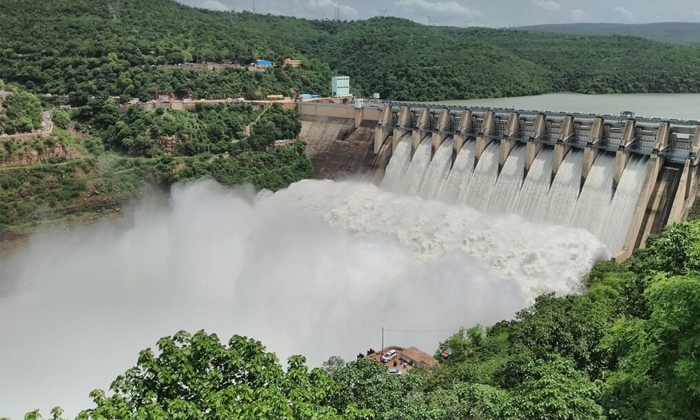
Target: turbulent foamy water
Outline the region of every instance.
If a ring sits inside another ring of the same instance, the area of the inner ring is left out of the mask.
[[[388,344],[415,345],[429,351],[460,326],[485,325],[510,317],[542,292],[570,293],[580,290],[581,279],[595,261],[607,257],[603,245],[585,231],[529,224],[516,216],[500,217],[486,216],[466,207],[385,192],[370,184],[303,181],[275,194],[232,190],[208,183],[176,188],[166,204],[149,199],[118,221],[35,237],[28,246],[2,261],[0,300],[0,415],[18,416],[31,409],[62,405],[72,413],[89,406],[88,393],[96,387],[106,388],[116,376],[135,364],[139,350],[154,345],[159,337],[184,329],[191,331],[205,329],[226,338],[238,333],[258,338],[282,358],[301,352],[316,366],[333,354],[349,359],[370,347],[379,348],[381,328],[431,330],[435,333],[409,334],[387,333]]]
[[[477,161],[475,151],[475,140],[466,141],[450,168],[447,152],[453,141],[443,143],[431,161],[429,153],[429,136],[420,146],[412,158],[409,151],[410,138],[403,141],[390,161],[382,187],[389,191],[410,195],[417,193],[416,185],[429,186],[420,190],[422,197],[439,200],[448,203],[465,204],[479,211],[493,215],[517,214],[532,222],[586,229],[602,241],[613,254],[619,252],[624,246],[644,179],[648,158],[634,156],[624,170],[617,189],[613,190],[614,153],[600,152],[582,184],[583,152],[574,148],[568,152],[553,179],[553,147],[545,146],[538,152],[528,171],[525,170],[526,146],[517,143],[500,166],[501,147],[499,142],[490,143]],[[411,180],[396,183],[395,179]],[[426,189],[433,192],[426,195]]]
[[[339,226],[361,237],[379,234],[396,240],[411,251],[416,258],[425,262],[433,261],[452,251],[460,251],[476,260],[481,266],[499,278],[515,281],[528,299],[547,292],[568,293],[580,286],[580,281],[595,262],[608,256],[604,246],[591,234],[583,230],[533,224],[516,215],[493,217],[463,205],[451,205],[438,201],[425,201],[417,197],[399,195],[383,191],[370,184],[336,183],[329,181],[304,181],[293,185],[284,193],[276,195],[273,199],[282,201],[285,206],[297,207],[322,217],[329,224]]]

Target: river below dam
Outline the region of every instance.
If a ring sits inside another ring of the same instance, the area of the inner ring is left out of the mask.
[[[544,111],[548,110],[552,111],[618,115],[624,111],[632,111],[639,117],[654,117],[668,119],[700,120],[700,94],[625,94],[591,95],[572,93],[557,93],[534,96],[501,98],[466,100],[451,100],[436,102],[437,104],[450,105],[509,108]]]

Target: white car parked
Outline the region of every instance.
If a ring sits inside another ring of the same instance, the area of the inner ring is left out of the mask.
[[[391,361],[397,358],[398,354],[397,350],[391,350],[386,353],[380,358],[381,362],[386,363]]]

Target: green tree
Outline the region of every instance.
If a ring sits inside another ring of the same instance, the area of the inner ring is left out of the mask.
[[[55,109],[52,114],[52,120],[55,125],[60,128],[64,129],[68,128],[70,121],[70,115],[65,110],[59,109]]]
[[[700,223],[680,223],[668,227],[660,234],[650,238],[646,248],[638,252],[640,258],[636,258],[632,266],[638,273],[648,273],[654,271],[660,271],[675,274],[683,274],[691,272],[700,272]]]
[[[611,331],[604,344],[610,347],[619,358],[619,369],[611,374],[606,395],[606,403],[612,412],[622,418],[638,418],[649,419],[661,417],[673,419],[698,419],[700,415],[696,409],[700,404],[700,363],[696,355],[700,352],[700,326],[697,321],[700,316],[700,276],[670,277],[659,275],[645,293],[651,314],[648,320],[634,319],[622,319]]]
[[[117,378],[110,387],[114,395],[108,396],[101,390],[91,392],[96,407],[82,412],[78,419],[126,419],[182,418],[253,419],[267,418],[282,419],[344,419],[367,418],[370,414],[350,407],[341,412],[325,404],[331,394],[338,391],[336,385],[321,369],[307,370],[303,356],[292,356],[285,371],[279,364],[274,354],[265,351],[261,343],[239,336],[232,337],[226,346],[215,336],[200,331],[193,335],[183,332],[158,340],[158,354],[149,349],[141,351],[136,366]]]
[[[332,356],[323,363],[322,367],[326,373],[332,376],[334,372],[341,368],[345,366],[346,362],[342,358],[338,356]]]
[[[571,361],[563,358],[556,358],[552,361],[531,363],[522,368],[526,379],[513,390],[511,405],[504,417],[509,419],[528,420],[532,419],[553,420],[580,420],[603,419],[603,409],[597,402],[600,392],[599,386],[589,381],[585,375],[575,369]]]
[[[43,109],[40,101],[36,96],[22,89],[14,89],[12,94],[7,96],[1,103],[0,112],[0,133],[7,133],[11,134],[31,131],[41,128],[42,113]]]
[[[335,371],[332,377],[338,385],[338,390],[331,400],[333,406],[341,412],[352,406],[370,410],[375,413],[377,420],[408,420],[429,419],[435,416],[436,409],[428,405],[421,391],[425,380],[419,375],[408,375],[396,376],[388,375],[384,365],[372,360],[361,359],[350,363],[344,367]]]

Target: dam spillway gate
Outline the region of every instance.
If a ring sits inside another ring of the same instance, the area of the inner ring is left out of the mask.
[[[665,225],[685,220],[697,194],[700,145],[700,122],[674,119],[630,118],[624,116],[485,108],[433,107],[420,104],[388,103],[362,109],[324,104],[306,104],[299,106],[300,116],[318,126],[321,118],[343,117],[348,124],[374,131],[374,139],[363,136],[366,146],[365,168],[355,165],[350,172],[371,173],[386,189],[470,206],[488,214],[518,214],[531,221],[587,229],[606,244],[616,260],[625,260],[635,248],[643,247],[649,235],[660,231]],[[353,155],[352,162],[359,162],[358,156],[365,156],[361,150]],[[337,140],[337,147],[349,147]]]

